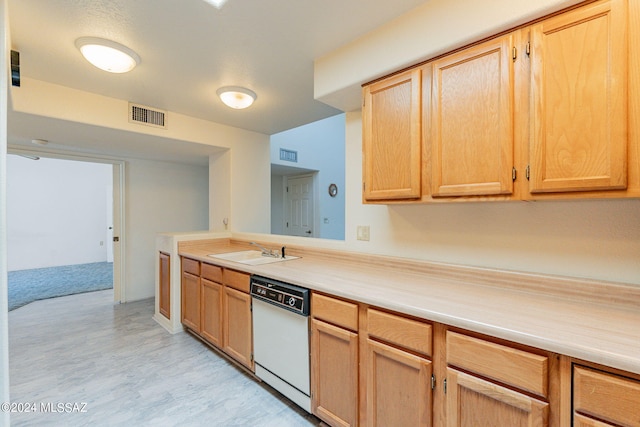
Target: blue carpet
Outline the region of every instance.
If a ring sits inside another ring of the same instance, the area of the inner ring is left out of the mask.
[[[10,311],[34,301],[44,299],[113,288],[113,263],[101,262],[94,263],[35,269],[12,271],[8,272],[8,303]]]

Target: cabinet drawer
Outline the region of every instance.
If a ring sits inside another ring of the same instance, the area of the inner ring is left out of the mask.
[[[227,269],[223,269],[222,278],[223,276],[223,283],[228,286],[236,289],[245,293],[249,293],[250,287],[250,276],[249,274]]]
[[[182,268],[184,272],[187,272],[197,276],[201,275],[200,274],[200,262],[189,258],[184,258],[183,256],[182,261]]]
[[[574,370],[573,383],[574,392],[573,397],[574,412],[589,416],[623,426],[640,426],[640,382],[619,376],[583,367],[576,366]]]
[[[352,303],[329,297],[314,293],[312,295],[311,309],[313,317],[321,319],[334,324],[354,331],[358,331],[358,308],[357,304]]]
[[[548,396],[548,358],[546,357],[453,332],[447,330],[446,341],[446,358],[448,364],[461,368],[535,394],[544,397]]]
[[[201,268],[201,277],[214,282],[218,283],[222,283],[222,268],[217,266],[211,265],[206,263],[202,263]]]
[[[373,309],[369,309],[367,313],[367,328],[369,336],[381,339],[381,340],[430,356],[432,352],[432,325]]]

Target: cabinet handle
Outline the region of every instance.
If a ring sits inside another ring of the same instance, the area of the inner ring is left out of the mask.
[[[447,379],[444,379],[443,383],[444,393],[445,395],[447,392]]]
[[[431,389],[434,390],[435,388],[436,382],[435,375],[432,374],[431,379]]]

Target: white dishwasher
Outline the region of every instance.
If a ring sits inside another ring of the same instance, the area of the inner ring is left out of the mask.
[[[311,413],[310,389],[309,316],[310,294],[308,289],[267,278],[253,275],[251,279],[251,290],[253,313],[253,332],[255,372],[256,376],[283,394],[306,411]]]

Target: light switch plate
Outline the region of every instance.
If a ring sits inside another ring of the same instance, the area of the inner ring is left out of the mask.
[[[369,241],[370,239],[370,227],[368,226],[358,226],[357,229],[357,240],[364,241]]]

